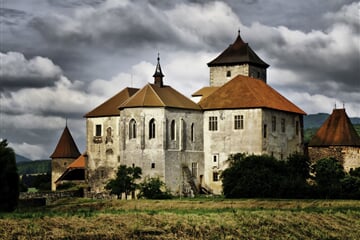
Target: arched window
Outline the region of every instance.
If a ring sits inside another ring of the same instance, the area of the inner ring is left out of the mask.
[[[156,127],[155,123],[155,119],[151,119],[149,123],[149,139],[151,139],[155,138],[155,132],[156,134],[155,128],[156,130],[155,126]]]
[[[175,120],[172,120],[170,126],[170,138],[171,140],[175,140],[176,136],[176,125]]]
[[[191,142],[194,142],[195,140],[195,127],[193,122],[191,125],[191,131],[190,136],[191,138]]]
[[[136,132],[136,121],[133,119],[131,119],[129,123],[129,139],[137,138],[136,137],[137,133]]]

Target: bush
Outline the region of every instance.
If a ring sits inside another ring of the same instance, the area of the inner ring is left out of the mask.
[[[139,188],[140,192],[138,196],[139,198],[156,199],[171,199],[172,197],[171,193],[170,192],[166,187],[165,183],[158,178],[159,177],[153,178],[146,177],[142,183],[140,183]]]
[[[312,171],[315,175],[314,179],[316,183],[317,192],[319,195],[319,197],[326,198],[337,198],[341,196],[342,188],[341,180],[345,177],[344,169],[340,162],[334,158],[325,158],[317,161],[314,165]]]
[[[281,197],[284,193],[284,186],[283,182],[285,181],[286,169],[284,162],[278,161],[274,158],[266,155],[258,156],[254,155],[246,156],[243,154],[236,154],[230,156],[228,160],[230,167],[224,170],[221,176],[224,196],[228,198],[251,197]]]

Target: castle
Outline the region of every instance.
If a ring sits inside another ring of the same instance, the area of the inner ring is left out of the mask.
[[[85,166],[87,183],[91,192],[102,192],[109,179],[114,178],[118,165],[136,166],[141,167],[144,176],[160,177],[174,194],[183,194],[205,192],[220,194],[222,190],[220,174],[227,166],[228,155],[236,153],[259,154],[267,154],[283,160],[293,152],[303,152],[303,116],[305,112],[288,100],[267,84],[266,70],[269,66],[242,39],[239,32],[236,40],[217,57],[207,64],[210,70],[209,85],[195,92],[190,99],[166,84],[172,82],[164,79],[159,57],[152,81],[140,89],[130,88],[123,89],[115,95],[85,115],[86,121],[86,157]]]

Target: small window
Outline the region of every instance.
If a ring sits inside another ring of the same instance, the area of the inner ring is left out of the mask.
[[[154,169],[155,169],[155,163],[151,163],[151,168]]]
[[[218,162],[218,155],[216,154],[214,155],[213,156],[213,162],[216,163]]]
[[[102,127],[99,123],[98,125],[97,123],[95,131],[95,136],[102,136]]]
[[[266,138],[267,138],[267,124],[264,124],[263,129],[263,137]]]
[[[197,177],[197,172],[198,166],[197,162],[192,162],[192,175],[193,177]]]
[[[209,117],[209,131],[217,131],[218,128],[217,123],[218,125],[217,118],[216,116],[213,116]]]
[[[235,115],[234,118],[234,129],[238,130],[239,129],[243,129],[244,127],[244,116],[242,115]]]
[[[231,77],[231,71],[229,69],[226,73],[226,77]]]
[[[276,130],[276,116],[272,116],[272,132],[275,132]]]
[[[191,142],[194,142],[195,140],[195,128],[194,130],[195,127],[193,122],[191,125],[191,133],[190,134],[191,138]]]
[[[149,139],[151,139],[155,138],[156,131],[154,130],[156,130],[155,119],[151,119],[149,123]]]
[[[170,126],[170,138],[171,140],[175,140],[176,136],[176,125],[175,120],[172,120]]]
[[[219,173],[217,172],[213,172],[213,181],[215,182],[219,181]]]
[[[136,138],[137,132],[136,125],[136,121],[133,119],[131,119],[129,123],[129,139],[133,139]]]
[[[285,120],[283,117],[281,120],[281,132],[284,133],[285,133]]]
[[[299,135],[299,121],[296,121],[295,125],[296,123],[295,129],[296,127],[296,135]]]

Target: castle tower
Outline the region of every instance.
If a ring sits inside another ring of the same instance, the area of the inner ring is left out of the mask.
[[[217,57],[213,60],[207,64],[210,69],[210,86],[213,87],[221,86],[238,75],[242,75],[250,77],[257,78],[263,80],[266,84],[266,69],[270,66],[262,60],[250,47],[248,44],[243,41],[240,35],[240,31],[238,31],[238,35],[234,43],[227,48]]]
[[[54,191],[56,190],[56,186],[55,182],[64,172],[67,168],[69,164],[70,164],[81,155],[75,142],[67,126],[68,125],[66,125],[64,130],[54,151],[50,157],[51,157],[52,161],[51,160],[52,166],[51,181],[51,190]]]
[[[308,147],[309,156],[311,161],[315,162],[320,159],[324,158],[333,157],[340,161],[347,172],[352,168],[360,167],[360,138],[346,113],[345,108],[342,109],[333,109],[332,113],[319,129],[310,141]]]

